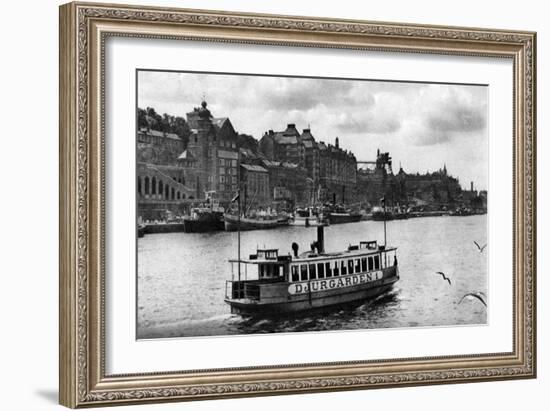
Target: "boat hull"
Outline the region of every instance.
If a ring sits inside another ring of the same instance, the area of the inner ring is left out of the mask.
[[[332,289],[330,290],[306,293],[299,295],[289,295],[284,298],[273,299],[263,302],[260,300],[255,301],[247,299],[224,299],[230,305],[232,313],[251,316],[269,316],[283,314],[302,312],[312,310],[320,310],[329,309],[338,306],[356,303],[366,301],[377,297],[389,291],[399,279],[397,268],[392,268],[384,274],[384,277],[378,280],[349,287]]]
[[[347,223],[358,222],[361,220],[362,216],[361,214],[344,214],[330,213],[328,216],[329,223],[332,225],[335,224],[340,224]]]
[[[224,223],[224,227],[226,231],[242,231],[259,230],[272,229],[287,226],[289,225],[289,219],[264,220],[245,218],[241,218],[239,223],[239,218],[232,216],[225,216]]]
[[[320,220],[316,217],[308,217],[304,218],[302,217],[298,217],[293,219],[290,223],[290,225],[297,226],[310,227],[322,225],[323,223],[319,221]]]
[[[190,220],[184,220],[184,232],[189,233],[196,233],[218,231],[224,231],[224,222],[222,219],[216,220],[203,221],[199,220],[194,220],[188,219]]]

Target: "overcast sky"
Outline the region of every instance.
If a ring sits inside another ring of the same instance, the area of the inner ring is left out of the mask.
[[[336,136],[340,137],[340,147],[353,151],[358,160],[375,160],[377,149],[390,152],[393,159],[394,172],[398,171],[400,162],[406,172],[414,173],[438,170],[446,163],[448,172],[459,178],[463,188],[468,188],[471,180],[477,189],[486,189],[488,164],[487,90],[485,86],[427,84],[358,80],[322,79],[140,71],[138,77],[138,107],[154,107],[156,111],[182,117],[199,105],[204,95],[214,117],[229,117],[236,130],[260,138],[266,130],[285,130],[287,123],[295,123],[300,131],[309,126],[316,140],[333,143]]]

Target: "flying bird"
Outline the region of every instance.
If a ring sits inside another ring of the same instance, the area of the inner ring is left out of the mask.
[[[477,292],[473,293],[468,293],[463,296],[459,302],[460,305],[462,303],[464,299],[469,298],[475,298],[479,300],[486,308],[487,306],[487,304],[484,298],[485,297],[486,299],[486,295],[482,292]]]
[[[436,271],[436,274],[441,275],[443,279],[447,281],[450,284],[448,285],[452,285],[451,282],[450,278],[449,278],[442,272],[438,271],[437,273]]]
[[[487,244],[483,245],[482,247],[475,241],[473,241],[476,246],[481,254],[485,248],[486,248]]]

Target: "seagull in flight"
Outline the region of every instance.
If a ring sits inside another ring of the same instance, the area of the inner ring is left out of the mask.
[[[463,296],[459,302],[460,305],[462,303],[464,299],[469,298],[475,298],[479,300],[486,308],[487,306],[487,304],[485,300],[486,299],[486,295],[482,292],[477,292],[473,293],[468,293]]]
[[[439,271],[437,272],[436,273],[436,274],[441,275],[443,279],[447,281],[450,284],[448,285],[452,285],[451,282],[450,278],[448,278],[445,274],[445,273]]]
[[[480,253],[482,253],[486,247],[488,245],[486,244],[482,246],[481,246],[475,241],[473,241],[476,246],[478,249]]]

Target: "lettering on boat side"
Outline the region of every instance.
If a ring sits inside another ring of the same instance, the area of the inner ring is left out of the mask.
[[[288,292],[293,295],[306,293],[310,292],[309,288],[311,285],[311,292],[316,292],[333,289],[349,287],[382,279],[383,275],[383,271],[376,271],[372,272],[357,274],[318,280],[314,280],[307,282],[294,283],[289,285]]]

